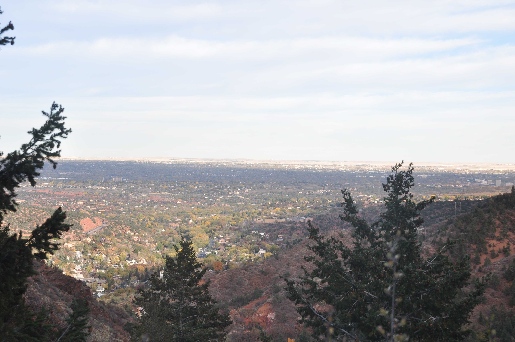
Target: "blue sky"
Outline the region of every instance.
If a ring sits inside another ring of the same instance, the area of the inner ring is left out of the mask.
[[[1,25],[12,21],[15,26],[16,44],[0,50],[0,150],[10,151],[26,140],[26,131],[44,120],[39,113],[55,101],[63,105],[73,132],[63,146],[63,156],[87,158],[142,158],[147,157],[284,160],[459,162],[515,163],[515,1],[333,1],[327,0],[261,1],[62,0],[3,0],[0,5],[5,14],[0,16]]]

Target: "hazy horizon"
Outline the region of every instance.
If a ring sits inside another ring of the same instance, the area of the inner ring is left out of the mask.
[[[56,160],[69,161],[80,161],[93,162],[97,161],[128,162],[143,162],[166,163],[172,163],[179,164],[183,163],[214,164],[220,163],[224,164],[257,166],[262,165],[285,166],[320,166],[324,168],[359,167],[367,166],[378,167],[388,170],[397,163],[402,162],[407,166],[409,163],[413,163],[415,169],[436,167],[442,169],[457,170],[455,169],[471,170],[515,171],[515,163],[473,163],[418,161],[414,162],[410,161],[368,161],[364,160],[360,161],[339,160],[275,160],[271,159],[267,160],[251,159],[233,159],[227,158],[223,159],[203,158],[181,158],[165,157],[127,158],[91,158],[63,157]]]

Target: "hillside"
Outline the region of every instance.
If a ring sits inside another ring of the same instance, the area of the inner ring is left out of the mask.
[[[210,271],[207,277],[212,281],[210,289],[213,295],[222,306],[229,309],[234,322],[229,335],[229,341],[259,341],[260,332],[263,331],[275,341],[286,341],[288,337],[298,340],[308,334],[302,326],[297,323],[298,315],[293,304],[286,297],[284,289],[285,283],[282,277],[294,278],[302,274],[301,266],[306,265],[304,258],[309,252],[307,245],[311,242],[305,237],[300,242],[282,250],[259,263],[250,262],[238,267],[219,272]],[[335,210],[327,214],[315,216],[313,223],[320,228],[324,234],[336,235],[340,234],[345,239],[351,240],[349,226],[342,222],[338,217],[339,210]],[[429,207],[425,211],[428,217],[428,226],[437,226],[455,215],[454,202],[436,202],[433,207]],[[375,219],[382,208],[377,205],[363,209],[362,214],[370,220]],[[471,201],[462,205],[463,212],[479,204],[478,202]],[[296,228],[305,232],[308,224],[301,224]]]
[[[474,278],[482,278],[490,273],[490,278],[485,295],[485,301],[476,308],[472,315],[471,320],[474,333],[471,337],[471,341],[475,341],[493,329],[497,331],[497,341],[512,341],[511,337],[514,333],[515,277],[515,192],[496,196],[484,201],[436,202],[423,211],[423,215],[426,219],[425,229],[420,235],[427,250],[442,247],[448,237],[456,241],[456,245],[449,251],[454,258],[465,253],[471,256],[471,262]],[[284,341],[287,337],[299,339],[304,330],[297,322],[298,315],[292,303],[285,297],[283,276],[294,277],[300,274],[304,256],[308,253],[306,245],[310,242],[306,239],[301,242],[276,254],[260,263],[248,263],[237,268],[227,270],[217,273],[213,271],[207,275],[212,281],[211,292],[221,305],[229,309],[234,323],[231,328],[230,341],[258,341],[261,329],[276,341]],[[327,234],[343,233],[344,238],[349,232],[334,213],[315,218],[314,222]],[[365,216],[372,218],[379,213],[379,208],[372,208],[366,211]],[[480,262],[476,262],[478,253]]]
[[[50,259],[51,264],[80,279],[94,279],[90,285],[93,292],[102,281],[102,302],[115,304],[128,312],[115,311],[105,304],[94,303],[92,340],[124,340],[128,336],[121,329],[134,313],[130,303],[135,287],[143,286],[152,270],[159,269],[163,254],[168,254],[181,234],[190,237],[199,249],[199,258],[211,269],[206,275],[212,280],[211,291],[222,306],[228,309],[234,322],[229,335],[231,341],[256,341],[262,329],[276,340],[284,341],[288,336],[298,339],[304,329],[297,324],[297,314],[292,304],[285,298],[283,276],[296,277],[307,253],[306,220],[311,217],[324,234],[347,233],[347,229],[338,218],[339,187],[350,188],[356,195],[360,212],[366,219],[373,220],[381,211],[380,188],[373,185],[386,173],[378,170],[344,171],[294,170],[250,169],[216,166],[207,167],[144,165],[149,174],[161,170],[162,182],[157,179],[142,181],[135,175],[147,174],[134,165],[130,166],[135,180],[120,178],[111,164],[84,163],[81,168],[99,166],[106,168],[102,180],[84,179],[82,169],[76,165],[65,165],[63,174],[49,174],[41,189],[23,188],[20,197],[24,204],[12,218],[15,226],[27,231],[48,214],[44,208],[59,204],[68,209],[70,222],[75,226],[63,238],[62,248]],[[429,250],[443,245],[448,237],[459,241],[451,251],[456,256],[467,254],[471,256],[476,276],[483,276],[492,270],[498,270],[487,292],[487,302],[507,303],[512,282],[504,276],[512,261],[512,245],[513,211],[506,196],[497,196],[485,200],[488,194],[502,190],[487,180],[500,175],[449,173],[427,170],[420,177],[417,198],[422,199],[436,193],[439,199],[422,212],[426,222],[420,236]],[[62,325],[71,300],[68,290],[90,296],[89,288],[46,267],[40,275],[31,280],[28,296],[35,308],[60,298],[59,309],[51,318]],[[484,321],[491,311],[491,306],[482,305],[474,314],[475,323],[483,316],[483,325],[475,325],[485,330],[489,323]],[[503,185],[513,178],[511,173],[502,177]],[[212,177],[211,182],[201,181],[206,174]],[[44,298],[38,298],[40,287],[44,288]],[[329,186],[337,178],[340,183]]]
[[[499,341],[510,341],[515,320],[513,305],[515,305],[515,193],[511,192],[482,201],[437,202],[425,209],[426,225],[421,236],[427,248],[443,247],[448,238],[458,241],[450,251],[455,258],[465,253],[471,256],[474,277],[480,278],[490,274],[490,278],[483,303],[477,307],[471,318],[476,337],[495,328]],[[257,262],[249,262],[209,271],[206,276],[211,282],[210,291],[223,308],[229,310],[234,323],[230,328],[229,341],[258,341],[261,330],[276,341],[285,341],[288,337],[300,340],[307,333],[297,322],[298,316],[293,305],[285,296],[283,277],[295,277],[300,274],[309,241],[305,238],[298,238],[296,243],[290,244],[272,255]],[[26,299],[31,308],[53,307],[49,319],[58,326],[63,326],[73,297],[87,298],[91,308],[91,332],[90,341],[128,341],[128,336],[122,327],[130,320],[131,314],[121,309],[127,304],[132,292],[127,289],[107,297],[106,301],[120,304],[119,308],[96,300],[91,294],[91,290],[82,282],[62,274],[59,270],[38,263],[37,268],[38,274],[30,279]],[[344,239],[350,231],[339,219],[336,211],[315,217],[313,222],[326,234],[343,233]],[[379,213],[380,207],[370,207],[362,213],[371,220]],[[297,223],[298,237],[304,236],[305,224]]]
[[[98,301],[92,295],[90,288],[84,283],[64,274],[59,269],[48,267],[43,263],[35,262],[35,271],[38,273],[28,279],[28,286],[25,298],[27,305],[35,312],[44,309],[49,310],[48,315],[48,323],[61,328],[66,327],[65,320],[70,313],[70,304],[74,298],[86,299],[89,305],[90,311],[89,323],[91,333],[88,340],[92,342],[117,341],[129,341],[129,334],[123,330],[124,325],[129,321],[129,317],[126,312],[114,306],[105,304]]]
[[[450,249],[452,255],[457,256],[466,255],[470,256],[474,277],[479,278],[489,279],[484,302],[476,307],[471,318],[474,330],[487,332],[493,328],[496,332],[497,341],[512,341],[515,334],[515,212],[515,188],[511,192],[494,196],[478,204],[468,213],[456,217],[435,228],[429,235],[436,246],[443,247],[449,238],[457,244]]]
[[[257,341],[261,329],[276,340],[286,341],[287,337],[297,337],[303,328],[296,323],[298,315],[295,310],[294,306],[286,297],[283,289],[284,283],[280,276],[291,276],[300,272],[300,266],[303,262],[303,257],[307,252],[306,243],[302,243],[265,260],[261,263],[249,263],[238,268],[230,269],[216,274],[212,273],[208,275],[212,282],[210,288],[211,293],[222,306],[229,309],[233,323],[229,337],[229,341]]]

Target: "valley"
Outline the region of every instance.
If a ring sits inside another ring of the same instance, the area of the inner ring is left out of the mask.
[[[193,241],[198,257],[209,269],[206,277],[212,281],[211,291],[222,307],[230,311],[233,322],[229,341],[241,341],[257,339],[262,328],[278,340],[307,334],[296,322],[297,315],[293,305],[285,296],[282,277],[296,275],[307,252],[307,220],[311,221],[326,233],[341,232],[347,234],[347,226],[339,220],[341,189],[350,189],[363,217],[371,220],[378,216],[383,194],[381,185],[391,169],[385,165],[250,164],[241,162],[190,162],[84,161],[62,160],[56,170],[44,169],[37,187],[21,186],[18,197],[19,211],[10,217],[12,228],[28,232],[58,206],[62,206],[74,227],[63,236],[60,248],[46,263],[86,284],[101,301],[120,307],[130,316],[136,312],[131,302],[135,289],[145,284],[151,274],[159,270],[166,255],[174,255],[174,248],[183,236]],[[493,195],[510,191],[515,179],[515,170],[496,168],[471,169],[416,165],[414,199],[420,200],[435,196],[437,201],[423,212],[426,222],[420,238],[433,241],[440,235],[437,226],[467,213]],[[476,252],[479,256],[478,265],[483,265],[489,248]]]

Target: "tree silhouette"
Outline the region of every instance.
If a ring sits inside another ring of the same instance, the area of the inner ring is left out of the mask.
[[[15,199],[17,195],[16,191],[22,182],[28,181],[32,186],[36,185],[36,178],[47,161],[55,168],[57,164],[53,159],[60,156],[60,146],[61,140],[66,138],[71,131],[64,126],[63,107],[53,103],[49,113],[43,112],[47,119],[40,128],[29,131],[31,138],[29,142],[22,145],[20,149],[10,153],[5,156],[0,151],[0,208],[0,336],[5,336],[5,340],[14,340],[29,341],[32,337],[30,332],[38,330],[31,327],[37,320],[27,316],[23,298],[26,288],[26,278],[34,274],[32,261],[46,259],[48,253],[52,254],[59,247],[55,240],[64,232],[69,230],[70,225],[65,223],[66,214],[60,207],[41,225],[36,227],[28,237],[24,237],[21,232],[12,234],[10,230],[10,225],[4,222],[5,216],[10,212],[15,212],[18,205]],[[24,328],[28,320],[32,320],[31,324]]]
[[[446,250],[451,244],[427,258],[423,257],[417,232],[423,222],[419,212],[433,200],[416,203],[411,192],[414,182],[412,164],[404,171],[401,163],[394,166],[383,187],[386,194],[384,201],[385,210],[376,222],[370,224],[360,216],[356,205],[348,190],[343,190],[343,213],[340,218],[353,226],[351,247],[340,237],[323,237],[318,229],[309,223],[310,239],[315,242],[309,247],[313,254],[304,258],[313,266],[304,269],[304,275],[298,280],[286,279],[288,296],[295,303],[304,323],[313,329],[314,336],[331,336],[337,339],[368,341],[390,340],[397,341],[407,339],[418,341],[455,341],[465,339],[467,332],[464,327],[473,308],[477,305],[484,290],[484,284],[477,282],[470,288],[470,271],[469,260],[465,257],[453,263],[446,254]]]
[[[14,30],[14,27],[12,23],[10,21],[9,24],[0,29],[0,45],[6,45],[8,44],[13,45],[14,43],[15,37],[13,37],[3,36],[4,33],[10,30]],[[0,7],[0,15],[3,13]]]
[[[72,302],[70,307],[72,311],[68,318],[66,320],[67,325],[66,326],[61,333],[60,337],[54,342],[85,342],[87,337],[89,334],[88,318],[90,311],[89,306],[87,300],[83,299],[77,299],[75,298]]]
[[[174,245],[177,255],[173,258],[166,255],[166,263],[162,274],[153,274],[150,279],[148,288],[142,289],[134,303],[143,309],[139,325],[132,331],[134,340],[142,340],[146,337],[151,341],[175,341],[179,342],[212,341],[221,341],[225,339],[226,333],[225,328],[229,326],[231,322],[227,314],[221,314],[214,301],[208,291],[209,282],[204,282],[202,279],[206,271],[202,264],[198,261],[191,241],[187,241],[183,238],[180,242],[180,249]]]

